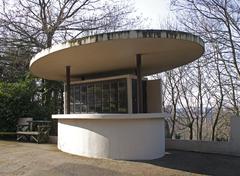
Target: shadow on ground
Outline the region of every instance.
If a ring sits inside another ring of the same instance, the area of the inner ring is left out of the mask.
[[[211,154],[192,152],[177,151],[175,150],[173,151],[168,151],[164,157],[159,159],[148,161],[143,161],[144,163],[153,164],[153,165],[167,168],[179,170],[188,172],[192,173],[210,175],[215,175],[217,176],[222,175],[227,176],[225,175],[233,176],[240,175],[240,157],[230,156],[227,155]]]

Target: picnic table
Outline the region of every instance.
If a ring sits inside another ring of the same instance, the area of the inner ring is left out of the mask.
[[[35,120],[31,121],[27,121],[27,124],[25,124],[17,125],[17,133],[16,131],[17,137],[17,141],[24,140],[28,140],[29,142],[32,138],[35,142],[39,143],[43,143],[47,142],[49,138],[49,134],[51,127],[51,121],[38,120]]]

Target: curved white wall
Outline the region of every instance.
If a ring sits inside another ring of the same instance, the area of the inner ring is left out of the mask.
[[[109,117],[105,119],[82,118],[75,119],[59,118],[58,125],[58,148],[62,151],[73,154],[78,155],[91,157],[104,158],[118,159],[133,160],[144,160],[160,158],[164,155],[165,149],[164,120],[163,118],[141,118],[127,119],[125,114],[123,118],[110,119]],[[70,115],[63,115],[66,116],[72,116]]]

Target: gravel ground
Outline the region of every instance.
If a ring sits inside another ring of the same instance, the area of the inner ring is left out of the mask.
[[[12,141],[0,141],[0,176],[76,176],[133,176],[147,175],[156,176],[163,175],[163,176],[176,175],[240,175],[240,157],[236,157],[223,155],[207,154],[190,152],[176,151],[167,151],[165,157],[160,159],[149,161],[122,161],[106,159],[96,159],[71,155],[61,152],[57,149],[56,145],[50,144],[21,143]]]

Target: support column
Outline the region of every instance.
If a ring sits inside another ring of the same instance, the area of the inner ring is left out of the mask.
[[[133,113],[132,104],[133,106],[132,95],[132,80],[128,74],[127,83],[127,90],[128,104],[128,113],[131,114]]]
[[[70,114],[70,92],[71,94],[70,89],[70,66],[66,66],[66,90],[65,95],[66,97],[65,101],[66,99],[66,114]]]
[[[142,83],[142,73],[141,66],[142,68],[141,58],[141,54],[137,54],[136,57],[136,61],[137,67],[136,71],[137,77],[137,101],[138,113],[143,113],[143,98]]]

